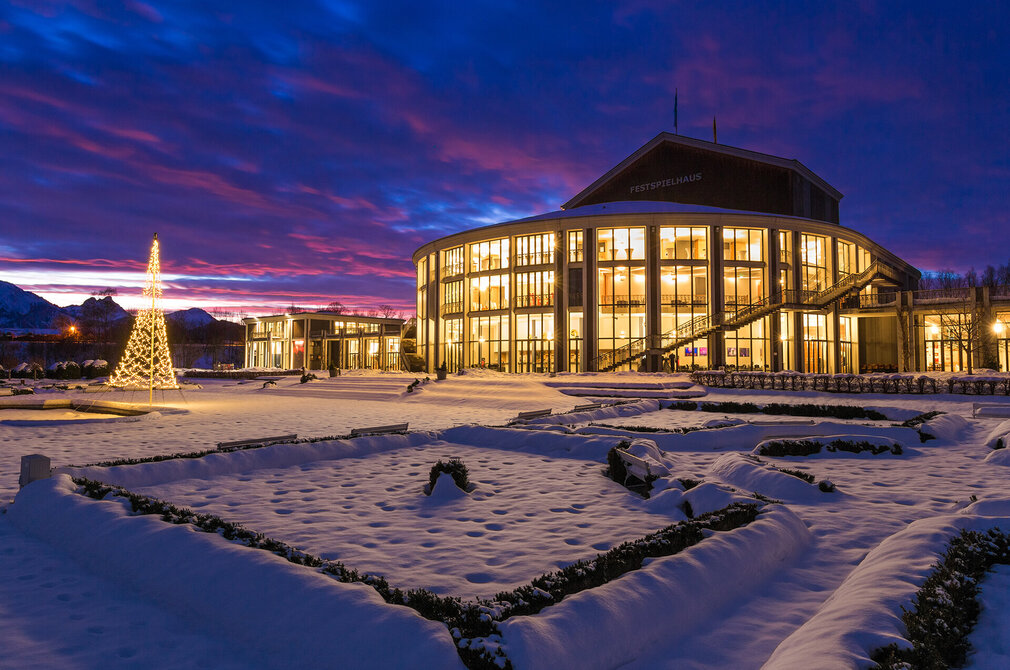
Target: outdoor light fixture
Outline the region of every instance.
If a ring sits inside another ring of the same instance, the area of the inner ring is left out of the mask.
[[[940,331],[938,326],[934,325],[930,326],[930,334],[934,336],[939,335]]]
[[[1004,331],[1004,326],[1002,322],[998,320],[996,320],[993,326],[994,333],[998,335],[1002,335]]]

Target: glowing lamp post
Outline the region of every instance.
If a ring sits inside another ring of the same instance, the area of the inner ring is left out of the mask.
[[[149,404],[153,404],[153,392],[154,388],[167,389],[179,388],[171,362],[164,315],[160,305],[162,290],[160,275],[160,254],[158,238],[156,233],[152,244],[143,296],[150,299],[150,306],[139,311],[124,354],[109,381],[110,386],[136,388],[149,388]]]

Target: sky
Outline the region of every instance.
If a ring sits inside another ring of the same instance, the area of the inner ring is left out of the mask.
[[[0,277],[61,305],[76,304],[101,289],[115,288],[124,307],[139,297],[152,234],[160,234],[167,309],[196,306],[241,316],[315,307],[337,300],[358,312],[386,305],[412,314],[414,295],[413,251],[430,240],[469,228],[552,211],[661,131],[672,131],[674,92],[678,92],[679,133],[709,140],[714,115],[721,143],[799,160],[842,192],[841,223],[868,235],[923,271],[977,269],[1010,261],[1010,4],[993,2],[635,2],[467,3],[301,1],[297,2],[60,2],[8,0],[0,5]]]

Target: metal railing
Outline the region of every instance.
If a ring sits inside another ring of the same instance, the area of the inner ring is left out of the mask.
[[[545,265],[554,264],[554,252],[550,251],[534,252],[526,254],[518,254],[514,256],[514,266],[521,267],[539,265]]]
[[[462,313],[464,310],[464,305],[462,301],[443,303],[440,309],[440,315],[443,316],[450,314]]]
[[[484,304],[474,301],[471,302],[470,312],[492,311],[509,309],[510,301],[506,298],[498,301],[494,301]]]
[[[545,307],[554,305],[554,293],[540,294],[518,295],[514,297],[514,308]]]
[[[916,303],[923,302],[949,302],[970,300],[972,288],[967,287],[952,287],[948,288],[926,290],[922,290],[913,292],[913,298]]]

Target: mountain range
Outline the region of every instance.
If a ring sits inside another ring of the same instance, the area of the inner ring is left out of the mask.
[[[90,297],[80,305],[59,307],[33,293],[8,282],[0,281],[0,332],[54,334],[64,332],[70,325],[95,327],[107,330],[120,326],[123,319],[128,319],[132,316],[109,296],[101,298]],[[218,324],[239,329],[241,334],[242,325],[218,320],[203,309],[191,308],[165,315],[169,328],[190,333]]]

